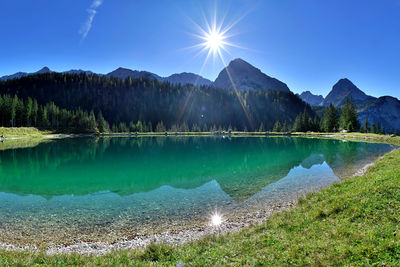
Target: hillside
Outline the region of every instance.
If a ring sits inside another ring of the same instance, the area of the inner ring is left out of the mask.
[[[262,122],[268,130],[278,120],[293,123],[297,115],[306,109],[310,115],[314,114],[310,107],[290,91],[271,91],[253,90],[237,94],[233,91],[211,87],[195,87],[191,85],[174,85],[147,79],[122,79],[104,76],[79,74],[52,73],[38,74],[0,82],[0,94],[18,95],[20,99],[35,98],[41,106],[53,101],[58,107],[73,110],[80,108],[88,111],[92,110],[97,114],[101,111],[105,119],[111,124],[128,123],[140,121],[150,123],[154,127],[161,121],[168,129],[174,126],[180,126],[186,129],[197,126],[202,130],[221,127],[242,130],[257,130]]]

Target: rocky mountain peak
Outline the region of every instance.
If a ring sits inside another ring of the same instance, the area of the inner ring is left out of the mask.
[[[322,105],[327,106],[331,103],[335,106],[339,107],[343,105],[345,102],[347,98],[352,99],[355,103],[359,103],[367,100],[373,97],[367,95],[356,86],[355,86],[353,82],[346,78],[343,78],[338,81],[333,87],[331,91],[327,96],[323,102]]]
[[[286,84],[261,72],[261,70],[253,66],[249,63],[239,58],[231,61],[228,66],[223,69],[219,74],[217,78],[213,84],[213,86],[221,88],[243,90],[249,90],[254,89],[265,90],[290,91]]]

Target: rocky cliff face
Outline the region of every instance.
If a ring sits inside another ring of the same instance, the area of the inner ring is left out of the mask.
[[[359,118],[362,123],[364,123],[367,117],[369,122],[377,124],[379,121],[386,131],[393,130],[400,130],[400,101],[396,98],[389,96],[383,96],[366,102],[359,106],[358,107]]]
[[[323,104],[321,103],[325,100],[324,99],[322,95],[315,95],[313,94],[309,91],[304,91],[306,92],[302,92],[299,96],[301,99],[312,106],[318,106]]]
[[[245,90],[254,89],[269,90],[284,91],[289,92],[290,90],[286,84],[261,72],[261,71],[245,61],[241,59],[235,59],[229,63],[229,65],[220,72],[217,78],[213,84],[213,86],[220,88],[230,89]]]
[[[341,107],[345,102],[347,98],[352,99],[357,104],[361,103],[374,97],[372,97],[367,95],[354,85],[349,79],[345,78],[346,79],[340,79],[333,87],[331,91],[327,96],[322,103],[323,106],[327,106],[332,103],[335,107]]]

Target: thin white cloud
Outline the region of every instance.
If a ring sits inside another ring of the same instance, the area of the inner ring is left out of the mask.
[[[103,0],[93,0],[93,1],[90,7],[87,11],[89,16],[84,24],[82,24],[79,34],[82,36],[82,40],[84,40],[88,34],[92,26],[93,21],[95,16],[97,12],[97,8],[103,3]]]

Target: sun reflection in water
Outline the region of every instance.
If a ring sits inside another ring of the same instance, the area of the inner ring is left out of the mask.
[[[221,215],[217,213],[214,213],[211,217],[211,224],[212,226],[216,226],[216,227],[221,225],[223,220]]]

